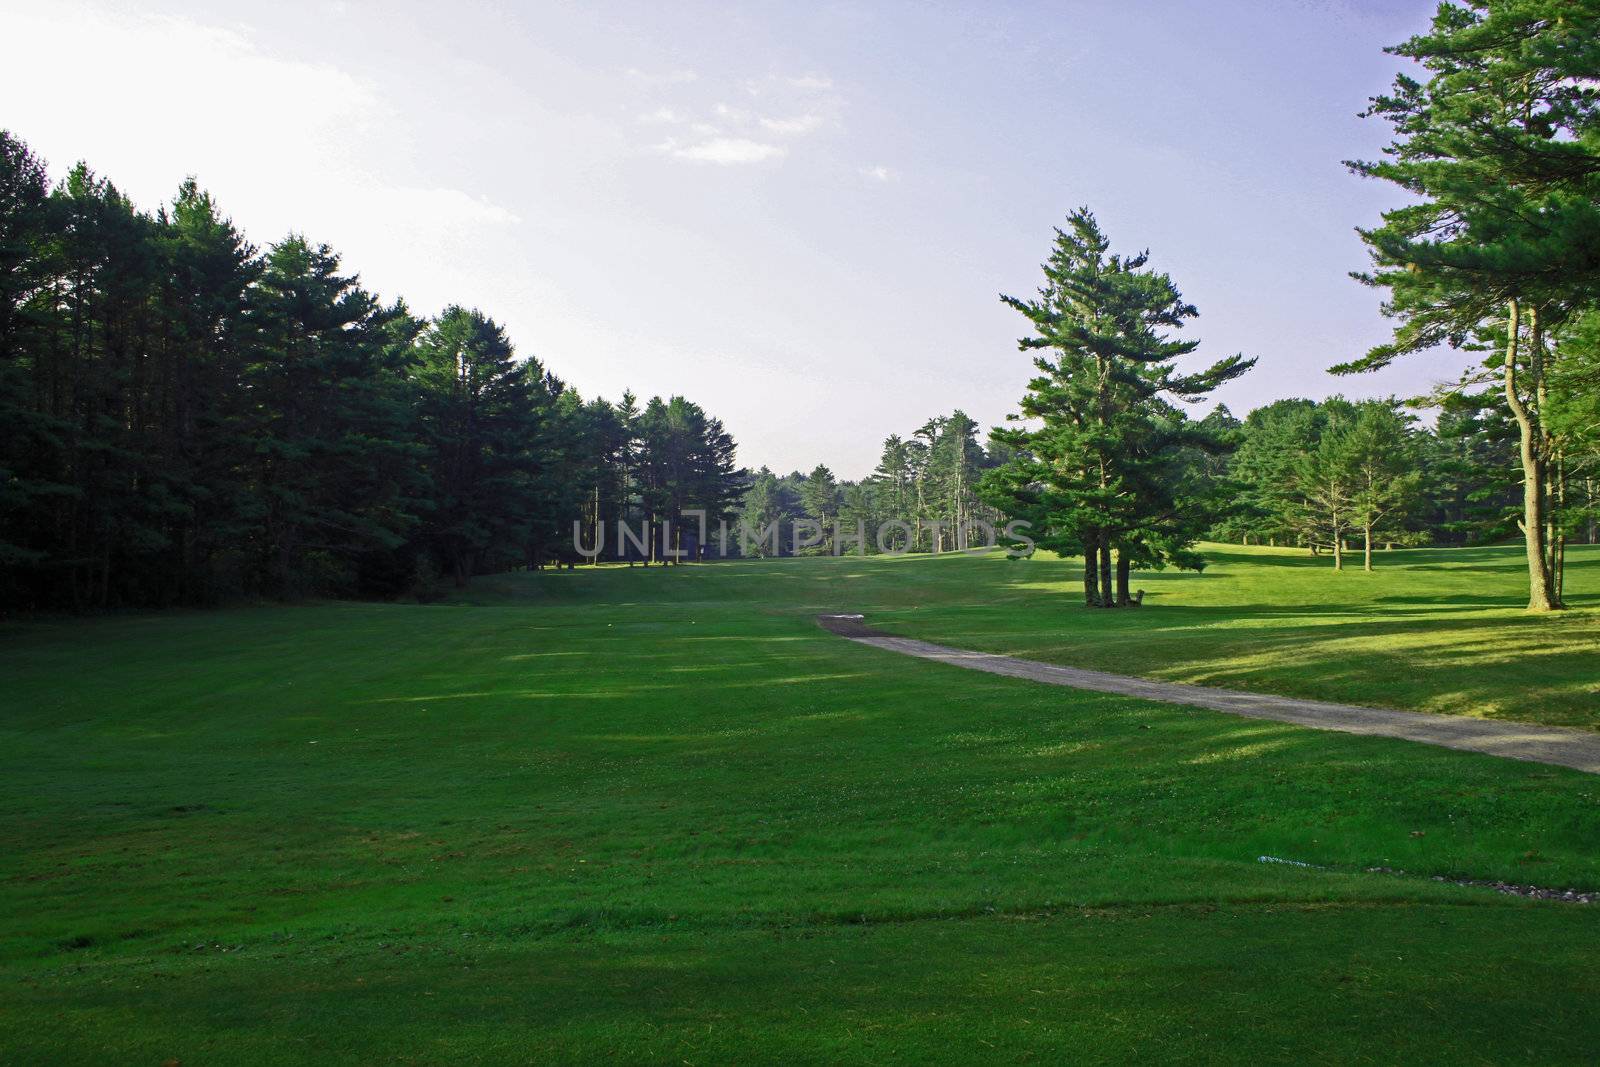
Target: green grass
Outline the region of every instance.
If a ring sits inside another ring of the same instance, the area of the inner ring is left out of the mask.
[[[1046,566],[989,556],[981,597],[972,596],[971,568],[911,568],[915,580],[867,595],[874,624],[891,631],[963,647],[1167,680],[1361,704],[1600,730],[1600,546],[1577,546],[1569,550],[1567,598],[1574,610],[1542,617],[1525,611],[1527,573],[1521,547],[1377,551],[1374,572],[1332,570],[1330,561],[1299,550],[1207,545],[1208,569],[1202,574],[1171,571],[1137,576],[1148,595],[1140,611],[1082,611],[1081,569],[1051,560]]]
[[[1581,553],[1570,582],[1581,610],[1555,621],[1516,612],[1512,553],[1393,553],[1387,573],[1333,575],[1269,553],[1231,551],[1207,574],[1140,579],[1153,594],[1142,612],[1088,612],[1073,604],[1070,563],[969,558],[787,561],[514,576],[479,583],[462,603],[432,606],[325,604],[33,624],[4,632],[0,668],[0,1062],[153,1063],[651,1061],[1291,1060],[1589,1062],[1600,1037],[1600,908],[1521,900],[1432,880],[1436,875],[1600,889],[1600,780],[1577,772],[1048,687],[878,652],[819,632],[814,612],[858,608],[897,632],[1117,669],[1290,691],[1323,680],[1312,695],[1482,713],[1473,694],[1544,679],[1489,711],[1592,725],[1597,563]],[[1540,648],[1537,671],[1503,647],[1510,636]],[[1321,865],[1311,869],[1257,863],[1263,853]],[[1477,590],[1497,603],[1486,609],[1452,600]]]

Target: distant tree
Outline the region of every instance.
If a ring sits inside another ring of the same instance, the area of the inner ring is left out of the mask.
[[[44,165],[21,141],[0,130],[0,601],[23,605],[39,595],[28,579],[53,560],[52,542],[60,545],[58,516],[78,490],[58,459],[72,431],[73,422],[52,397],[61,383],[61,369],[54,366],[48,340],[60,327],[53,294],[60,270],[49,246],[58,225]]]
[[[823,532],[822,544],[814,551],[831,553],[833,549],[833,524],[837,518],[839,506],[839,489],[833,473],[824,465],[819,464],[807,475],[801,490],[801,503],[805,516],[821,525]]]
[[[1218,529],[1247,543],[1253,538],[1260,544],[1295,543],[1302,532],[1295,518],[1295,465],[1308,448],[1314,447],[1327,417],[1315,402],[1303,399],[1281,399],[1249,412],[1237,432],[1237,446],[1227,464],[1227,479],[1237,492]]]
[[[764,465],[753,476],[743,498],[739,519],[748,536],[740,551],[749,551],[758,557],[781,555],[783,548],[781,526],[793,517],[785,505],[778,478]],[[764,536],[767,530],[779,530],[777,538]]]
[[[1346,541],[1354,525],[1356,484],[1347,424],[1336,424],[1322,432],[1314,446],[1296,456],[1292,467],[1294,492],[1290,514],[1304,539],[1313,546],[1327,545],[1331,552],[1334,570],[1342,570]]]
[[[1416,505],[1422,477],[1409,419],[1397,410],[1393,402],[1369,402],[1361,405],[1355,420],[1342,442],[1343,458],[1349,469],[1353,490],[1351,496],[1351,515],[1354,526],[1362,532],[1364,570],[1371,571],[1373,567],[1373,545],[1375,535],[1397,530]]]
[[[880,461],[872,477],[879,487],[883,502],[894,518],[903,521],[908,514],[908,491],[913,479],[911,460],[907,444],[898,434],[891,434],[884,442]]]
[[[1497,541],[1517,535],[1522,502],[1519,472],[1506,459],[1515,452],[1518,431],[1502,400],[1494,392],[1461,388],[1441,396],[1436,426],[1420,435],[1419,448],[1423,482],[1421,493],[1427,509],[1422,521],[1433,537],[1444,543],[1465,544]]]

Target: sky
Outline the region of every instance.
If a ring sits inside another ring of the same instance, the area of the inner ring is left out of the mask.
[[[1056,3],[418,3],[222,3],[0,0],[0,124],[28,142],[58,176],[81,158],[148,209],[166,201],[192,173],[258,245],[294,232],[334,247],[368,287],[428,315],[454,303],[480,308],[584,397],[682,393],[722,419],[739,443],[739,462],[785,472],[825,463],[843,478],[869,474],[886,437],[958,408],[988,427],[1015,411],[1032,368],[1015,344],[1026,324],[998,294],[1032,295],[1056,225],[1076,206],[1090,206],[1119,250],[1147,250],[1202,313],[1184,334],[1202,339],[1194,364],[1242,351],[1260,364],[1216,395],[1237,414],[1281,396],[1412,396],[1455,376],[1465,359],[1450,353],[1417,357],[1377,374],[1335,379],[1324,371],[1388,336],[1378,294],[1347,277],[1367,264],[1356,229],[1402,201],[1397,189],[1350,176],[1341,161],[1375,156],[1389,138],[1384,124],[1357,114],[1406,64],[1381,50],[1426,27],[1433,0],[1062,0]]]

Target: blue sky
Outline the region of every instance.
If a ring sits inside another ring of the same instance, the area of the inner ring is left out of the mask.
[[[1387,139],[1383,125],[1356,115],[1401,65],[1381,50],[1425,26],[1433,4],[1406,0],[1006,4],[374,4],[0,3],[0,29],[23,45],[0,73],[1,120],[41,151],[57,174],[82,157],[152,207],[193,172],[258,243],[296,230],[335,246],[367,284],[426,313],[454,301],[478,306],[507,324],[522,353],[536,355],[587,396],[683,392],[723,418],[739,441],[741,462],[787,470],[823,462],[851,478],[871,471],[882,438],[958,406],[987,426],[1014,410],[1030,371],[1015,345],[1022,321],[996,295],[1032,292],[1055,224],[1075,205],[1090,205],[1120,248],[1148,248],[1200,310],[1198,359],[1240,352],[1261,357],[1258,369],[1219,396],[1237,412],[1282,396],[1413,394],[1455,374],[1460,357],[1421,358],[1374,376],[1336,380],[1323,371],[1386,336],[1377,296],[1345,276],[1366,262],[1354,229],[1398,201],[1394,190],[1350,177],[1340,160],[1374,155]]]

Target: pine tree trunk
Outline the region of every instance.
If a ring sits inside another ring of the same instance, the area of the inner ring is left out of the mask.
[[[1102,596],[1101,601],[1103,607],[1116,607],[1116,602],[1114,595],[1112,572],[1112,553],[1109,538],[1103,538],[1100,545],[1100,584]]]
[[[1600,542],[1600,516],[1596,512],[1596,491],[1594,482],[1591,477],[1585,477],[1585,493],[1586,505],[1589,510],[1586,526],[1587,530],[1587,542],[1592,545]]]
[[[1369,524],[1364,527],[1364,570],[1369,572],[1373,570],[1372,561],[1373,542],[1372,537],[1372,528]]]
[[[1116,592],[1118,605],[1124,607],[1133,605],[1133,600],[1130,588],[1131,564],[1125,550],[1119,549],[1117,557],[1116,572]]]
[[[1334,569],[1341,572],[1343,568],[1343,534],[1336,529],[1333,539],[1333,551]]]
[[[1517,362],[1520,322],[1520,306],[1514,299],[1509,306],[1504,372],[1505,395],[1519,429],[1519,452],[1523,470],[1524,512],[1522,523],[1529,574],[1529,611],[1551,611],[1557,608],[1552,578],[1545,552],[1544,535],[1544,460],[1540,452],[1534,417],[1523,401],[1517,386]]]
[[[1098,543],[1093,537],[1085,538],[1083,550],[1084,564],[1084,584],[1085,606],[1090,607],[1098,607],[1100,603],[1098,577]]]

